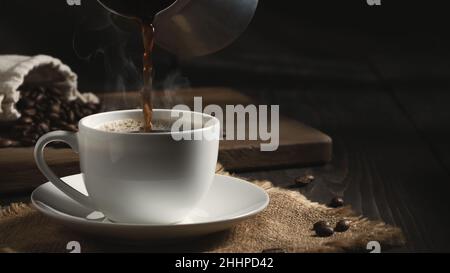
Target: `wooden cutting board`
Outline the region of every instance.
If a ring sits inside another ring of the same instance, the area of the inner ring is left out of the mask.
[[[294,120],[280,116],[280,131],[279,148],[272,152],[260,152],[260,141],[250,141],[222,140],[220,144],[219,160],[226,170],[233,171],[239,171],[319,164],[323,164],[331,161],[332,149],[332,142],[330,137],[315,129]],[[8,193],[29,191],[46,181],[45,177],[38,171],[33,158],[33,148],[7,148],[0,150],[0,193]],[[245,106],[254,103],[249,97],[230,89],[224,88],[197,88],[195,89],[177,90],[170,92],[160,92],[155,95],[155,108],[168,108],[180,103],[186,104],[193,109],[194,97],[202,97],[203,105],[216,104],[220,106],[241,104]],[[78,156],[69,149],[61,149],[47,148],[45,154],[48,162],[58,175],[63,176],[80,172],[78,164]],[[115,93],[100,95],[101,99],[108,109],[127,109],[139,107],[140,103],[138,92],[129,92],[125,94]]]

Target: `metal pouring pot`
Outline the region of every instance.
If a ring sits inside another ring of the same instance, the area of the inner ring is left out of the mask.
[[[119,15],[130,18],[139,18],[148,20],[153,23],[155,30],[155,41],[158,45],[171,52],[181,57],[189,57],[207,55],[223,49],[239,37],[245,30],[251,21],[258,5],[258,0],[146,0],[140,0],[142,9],[137,8],[131,9],[126,5],[136,5],[136,1],[122,0],[98,0],[103,6],[112,12]],[[141,2],[154,1],[159,2],[146,5]]]

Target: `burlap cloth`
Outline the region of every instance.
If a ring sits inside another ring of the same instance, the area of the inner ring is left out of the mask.
[[[185,241],[170,242],[155,244],[151,242],[134,245],[125,245],[121,243],[117,243],[112,239],[93,238],[74,231],[42,215],[30,205],[24,204],[14,204],[0,209],[0,252],[67,252],[66,247],[69,241],[78,241],[82,247],[82,252],[261,252],[268,249],[277,249],[287,252],[367,252],[366,247],[369,241],[379,241],[383,251],[404,244],[404,238],[400,230],[380,222],[370,221],[360,216],[356,216],[349,207],[334,209],[310,201],[298,192],[275,187],[268,181],[253,181],[258,185],[265,189],[270,197],[270,203],[266,210],[256,216],[241,223],[230,230]],[[317,237],[311,229],[314,223],[320,220],[325,220],[333,224],[344,218],[351,220],[352,224],[349,230],[342,233],[336,233],[330,237],[323,238]],[[223,170],[218,171],[223,174]]]

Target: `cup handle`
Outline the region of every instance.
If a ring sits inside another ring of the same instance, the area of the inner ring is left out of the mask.
[[[57,141],[61,141],[68,144],[74,151],[74,152],[78,153],[78,147],[77,134],[75,133],[64,131],[53,131],[42,136],[37,142],[34,151],[34,157],[37,165],[39,169],[49,181],[53,184],[60,190],[68,196],[82,205],[92,210],[94,207],[89,197],[81,193],[70,186],[62,180],[50,169],[45,160],[44,155],[44,150],[47,145],[52,142]]]

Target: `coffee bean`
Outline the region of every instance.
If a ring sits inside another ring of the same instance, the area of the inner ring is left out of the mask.
[[[4,148],[11,147],[13,145],[13,141],[9,139],[0,138],[0,148]]]
[[[49,115],[49,119],[54,122],[60,120],[60,118],[59,114],[55,113],[50,113]]]
[[[339,197],[336,197],[332,198],[332,199],[329,204],[329,207],[335,208],[342,207],[344,204],[344,202],[343,198]]]
[[[77,126],[73,124],[68,124],[62,128],[65,130],[66,130],[74,132],[78,131]]]
[[[44,123],[46,122],[41,122],[38,126],[40,130],[44,133],[50,132],[48,131],[50,130],[48,124]]]
[[[350,227],[351,223],[349,220],[344,220],[346,219],[338,221],[336,225],[334,230],[337,232],[343,232],[347,231]]]
[[[330,226],[329,222],[325,221],[320,221],[316,222],[313,226],[313,230],[315,230],[321,227],[326,226]]]
[[[50,131],[60,130],[77,131],[77,121],[86,116],[97,112],[100,107],[100,104],[86,103],[80,99],[68,101],[63,90],[66,86],[55,83],[55,85],[50,86],[34,86],[24,85],[20,87],[21,92],[21,96],[18,102],[16,103],[16,107],[23,116],[13,125],[10,135],[12,137],[11,142],[4,142],[5,145],[20,145],[29,146],[34,145],[40,136]]]
[[[19,123],[24,124],[31,124],[33,123],[33,119],[30,117],[26,116],[23,116],[19,119]]]
[[[38,94],[35,99],[36,102],[38,102],[42,101],[45,97],[45,95],[43,94]]]
[[[33,116],[36,115],[36,109],[32,108],[28,108],[28,109],[23,110],[23,113],[29,116]]]
[[[334,229],[329,226],[318,226],[315,230],[316,235],[320,237],[328,237],[334,234]]]
[[[50,108],[50,112],[58,114],[60,112],[61,108],[60,104],[55,104],[57,103],[53,104],[52,104]]]
[[[61,119],[60,119],[55,122],[57,126],[59,126],[61,128],[65,127],[69,124],[68,123]]]
[[[303,187],[308,185],[315,179],[314,176],[310,175],[305,175],[307,176],[301,176],[296,178],[295,181],[295,186],[299,187]]]
[[[262,253],[287,253],[281,248],[269,248],[271,249],[266,249],[262,250]]]
[[[75,114],[73,110],[69,110],[71,111],[68,111],[68,119],[70,122],[74,122],[76,121],[75,118]]]

